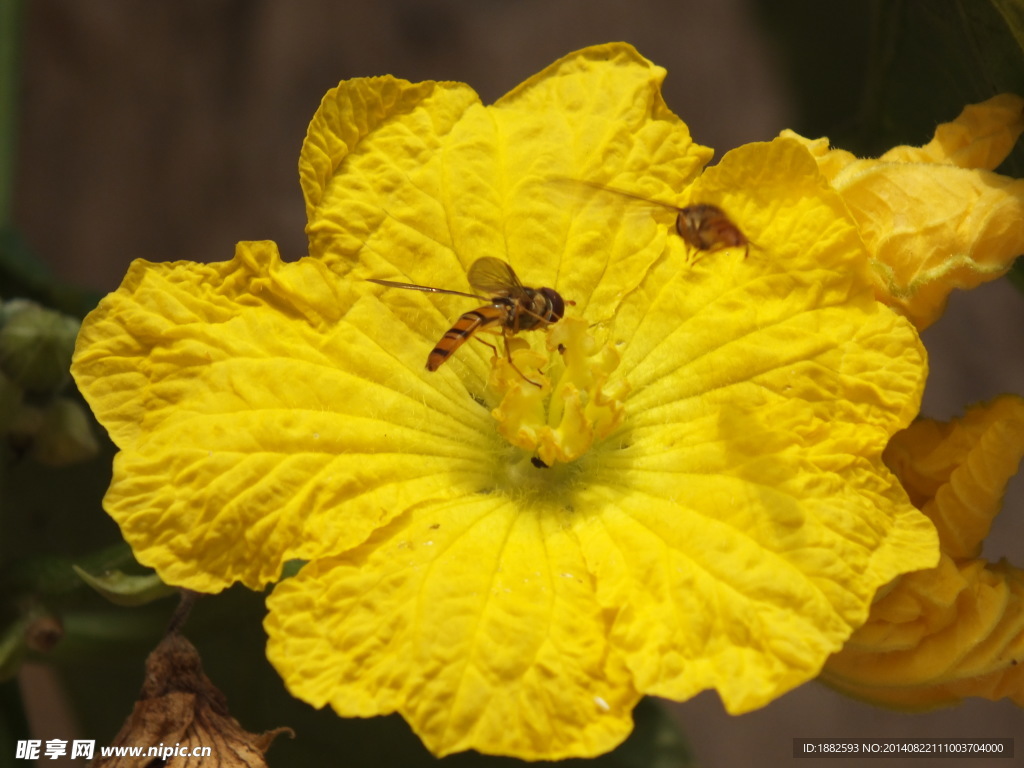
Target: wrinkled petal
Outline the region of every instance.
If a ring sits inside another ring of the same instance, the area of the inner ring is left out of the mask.
[[[885,457],[920,508],[936,522],[942,539],[943,555],[938,567],[901,576],[872,608],[869,621],[854,634],[843,650],[828,661],[822,679],[843,691],[872,702],[905,708],[925,708],[955,703],[968,695],[996,699],[1007,697],[1024,706],[1024,571],[1004,562],[993,564],[976,558],[980,539],[985,536],[1007,486],[1024,456],[1024,398],[1007,396],[970,410],[964,418],[945,425],[923,420],[895,436]]]
[[[1024,182],[990,172],[1009,152],[1024,128],[1024,99],[1006,93],[981,104],[968,106],[957,120],[938,126],[933,140],[922,148],[897,147],[876,159],[858,159],[843,150],[829,150],[827,139],[807,140],[785,130],[782,135],[802,141],[815,156],[823,173],[840,193],[857,223],[870,255],[878,299],[901,311],[923,330],[940,316],[953,289],[969,289],[1006,274],[1016,257],[1024,252]]]
[[[213,593],[238,580],[255,589],[279,577],[283,562],[341,552],[363,541],[369,533],[423,498],[456,498],[479,487],[478,457],[495,451],[488,412],[470,399],[453,400],[431,385],[419,359],[410,359],[408,368],[394,356],[418,343],[401,324],[364,304],[315,259],[282,265],[273,243],[241,243],[233,261],[212,265],[134,263],[119,290],[104,299],[84,325],[72,368],[79,387],[121,451],[115,459],[113,482],[103,503],[142,563],[156,569],[165,583]]]
[[[689,199],[720,205],[758,247],[745,259],[739,250],[707,256],[687,270],[680,240],[617,315],[612,338],[619,338],[631,396],[624,401],[629,417],[614,449],[594,453],[595,477],[574,507],[592,511],[583,542],[602,603],[618,613],[611,635],[626,655],[643,692],[681,699],[713,686],[731,713],[756,708],[817,673],[824,659],[865,617],[875,590],[898,573],[935,563],[936,543],[932,526],[910,506],[879,457],[891,433],[914,417],[923,381],[923,352],[911,326],[873,300],[856,231],[806,152],[795,141],[779,140],[732,151],[693,186]]]
[[[914,504],[934,522],[938,530],[942,551],[957,560],[978,557],[993,520],[1000,510],[1006,483],[1015,473],[1024,453],[1024,399],[1007,396],[993,401],[985,407],[971,408],[963,418],[945,424],[924,418],[894,436],[884,454],[885,463],[896,473]]]
[[[664,188],[684,189],[710,158],[711,151],[692,142],[687,126],[666,108],[659,89],[665,73],[624,43],[589,48],[565,57],[523,83],[492,106],[486,108],[461,89],[447,88],[414,110],[396,110],[380,129],[356,142],[366,120],[359,110],[337,106],[357,101],[349,92],[374,85],[388,92],[399,87],[419,95],[421,87],[385,79],[344,82],[328,94],[312,124],[299,162],[305,179],[318,178],[318,184],[305,184],[309,219],[310,250],[339,272],[465,291],[469,288],[461,279],[470,264],[481,256],[497,256],[509,262],[527,286],[554,286],[590,316],[611,317],[622,298],[658,256],[668,233],[649,218],[642,227],[626,228],[606,211],[580,213],[586,201],[567,204],[549,180],[554,177],[626,179],[649,176]],[[466,301],[436,296],[389,297],[389,303],[412,316],[409,323],[423,324],[427,315],[438,338]],[[334,175],[325,178],[306,169],[325,165],[324,144],[335,149],[330,155]],[[361,96],[359,102],[378,103],[374,97]],[[585,251],[588,259],[572,258]]]
[[[330,705],[342,716],[370,716],[399,710],[435,755],[470,749],[531,759],[597,755],[615,747],[632,729],[631,711],[639,698],[622,660],[607,640],[605,615],[594,597],[594,585],[576,541],[577,516],[556,505],[540,502],[525,510],[503,494],[479,493],[451,503],[429,502],[345,556],[314,562],[277,588],[268,601],[269,658],[287,682],[292,693],[316,706]]]
[[[715,686],[732,712],[755,708],[817,674],[823,661],[865,617],[875,589],[901,572],[935,563],[934,529],[910,505],[879,457],[891,433],[914,415],[923,383],[922,350],[911,326],[873,301],[855,229],[806,153],[794,142],[781,141],[733,153],[701,181],[694,194],[729,207],[761,249],[748,260],[724,257],[689,271],[681,242],[673,236],[657,265],[621,304],[606,333],[624,357],[626,425],[574,464],[535,470],[521,460],[507,468],[483,500],[418,508],[349,556],[321,563],[276,590],[267,624],[271,658],[297,696],[349,715],[399,711],[438,754],[472,747],[530,757],[570,754],[567,737],[586,755],[622,737],[619,705],[598,682],[627,668],[638,690],[681,699]],[[549,690],[521,693],[551,664],[543,638],[562,637],[562,614],[570,616],[576,639],[591,652],[568,643],[555,687],[560,698],[545,711],[555,730],[535,734]],[[614,618],[610,627],[557,606],[563,579],[585,574],[587,612]],[[537,537],[552,548],[549,523],[568,537],[557,558],[521,541],[522,531],[549,531]],[[552,594],[507,586],[516,567],[528,569],[523,585],[539,580]],[[500,649],[508,644],[536,664],[512,663]],[[594,691],[611,709],[593,708]],[[457,691],[454,708],[441,691]],[[562,720],[569,697],[573,719]],[[463,513],[480,529],[470,533]]]
[[[931,141],[923,147],[897,146],[879,157],[882,162],[948,164],[963,168],[993,170],[1009,155],[1024,129],[1024,99],[1013,94],[1001,94],[981,103],[967,106],[955,120],[938,126]]]
[[[987,172],[945,166],[879,165],[864,167],[858,164],[837,178],[835,183],[857,220],[863,236],[873,254],[880,300],[899,309],[922,331],[941,315],[953,289],[970,289],[1005,274],[1024,247],[1024,182]]]

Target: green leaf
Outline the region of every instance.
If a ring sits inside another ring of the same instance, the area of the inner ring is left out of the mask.
[[[809,137],[828,135],[835,144],[863,156],[876,155],[899,143],[922,143],[929,140],[936,124],[953,119],[966,104],[981,101],[1003,91],[1024,95],[1024,57],[1022,53],[1024,0],[835,0],[826,4],[815,0],[792,0],[786,3],[758,0],[759,14],[768,32],[782,42],[780,49],[795,85],[799,114],[795,130]]]
[[[76,317],[81,318],[99,302],[100,294],[94,291],[83,289],[57,281],[43,264],[36,258],[23,238],[13,229],[0,227],[0,298],[9,299],[17,297],[31,299],[45,306]]]
[[[119,570],[109,570],[96,577],[77,565],[71,566],[83,581],[108,600],[117,605],[131,607],[145,604],[176,593],[176,589],[163,583],[155,573],[143,575],[128,575]]]
[[[1018,290],[1024,293],[1024,259],[1018,258],[1013,267],[1007,276],[1011,283],[1016,286]]]
[[[993,6],[1002,17],[1007,28],[1016,39],[1019,51],[1024,53],[1024,3],[1019,0],[991,0]]]
[[[20,58],[22,23],[24,16],[24,5],[22,0],[0,0],[0,228],[6,227],[10,222],[16,160],[16,129],[19,112],[18,108],[20,77]]]
[[[11,679],[16,675],[21,663],[28,651],[25,640],[25,631],[30,621],[29,617],[21,617],[16,621],[6,626],[0,634],[0,682],[5,682]]]

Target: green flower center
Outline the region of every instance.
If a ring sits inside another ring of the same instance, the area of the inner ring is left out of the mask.
[[[510,453],[518,455],[518,459],[497,463],[493,492],[502,494],[521,509],[535,511],[552,510],[575,511],[577,489],[587,481],[586,456],[583,460],[570,463],[558,463],[548,466],[533,461],[516,448],[511,448]]]

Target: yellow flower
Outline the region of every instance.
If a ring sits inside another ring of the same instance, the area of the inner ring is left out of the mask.
[[[801,141],[815,156],[821,169],[850,209],[869,252],[878,299],[904,313],[921,331],[941,316],[952,289],[969,289],[1005,274],[1024,249],[1024,180],[1015,180],[992,172],[1010,152],[1024,128],[1024,98],[1005,93],[980,104],[967,106],[955,121],[937,126],[933,140],[923,147],[896,146],[877,159],[859,159],[844,150],[830,150],[828,139],[807,140],[786,129],[781,135]]]
[[[980,557],[981,545],[999,508],[1003,493],[1024,455],[1024,398],[1005,396],[969,410],[965,417],[945,425],[923,419],[895,436],[884,455],[917,506],[931,518],[939,531],[942,557],[938,567],[905,575],[895,581],[871,610],[871,618],[828,663],[821,678],[840,690],[875,703],[918,709],[954,703],[969,695],[993,699],[1008,697],[1024,706],[1024,571],[1004,561],[992,565]]]
[[[915,503],[938,527],[943,555],[937,568],[904,575],[883,589],[868,621],[827,665],[821,678],[844,692],[878,703],[915,708],[939,706],[971,695],[998,698],[1009,696],[1023,705],[1024,613],[1021,604],[1024,587],[1021,571],[1006,563],[990,564],[979,558],[980,546],[997,511],[1004,488],[1024,453],[1024,407],[1020,398],[1007,397],[971,411],[963,420],[944,426],[925,419],[894,437],[885,456]],[[1024,98],[1006,94],[966,107],[955,121],[937,126],[933,140],[923,147],[896,146],[876,160],[859,159],[844,150],[829,149],[828,139],[806,140],[787,130],[781,135],[801,142],[813,153],[821,170],[848,206],[868,250],[878,299],[902,312],[921,330],[940,318],[952,289],[969,289],[1004,274],[1024,248],[1024,183],[992,172],[1009,153],[1024,129]]]
[[[349,717],[399,712],[438,756],[467,749],[537,760],[600,754],[620,743],[632,728],[631,711],[643,693],[681,700],[714,687],[731,713],[748,712],[811,678],[865,619],[877,588],[903,573],[936,564],[935,528],[911,504],[880,456],[889,438],[916,415],[925,374],[924,352],[909,322],[875,301],[857,227],[805,148],[791,138],[741,147],[701,174],[710,155],[661,101],[661,71],[623,43],[582,50],[553,64],[489,107],[460,83],[409,83],[391,77],[349,80],[327,94],[311,125],[299,166],[308,211],[311,257],[286,265],[272,243],[241,243],[231,263],[133,264],[121,287],[83,325],[74,363],[75,378],[120,449],[106,506],[141,560],[171,583],[213,593],[237,581],[261,588],[292,558],[309,561],[297,575],[278,584],[268,601],[269,657],[294,695]],[[551,287],[574,304],[563,321],[510,340],[512,362],[471,340],[434,373],[423,369],[426,356],[458,316],[484,301],[373,285],[369,278],[468,291],[467,268],[481,255],[507,260],[528,287]],[[654,212],[623,196],[600,192],[567,201],[550,181],[568,177],[721,208],[756,246],[694,254],[673,228],[673,211]]]

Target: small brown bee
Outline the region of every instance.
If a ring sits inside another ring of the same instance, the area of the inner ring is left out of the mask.
[[[545,328],[564,317],[565,304],[574,305],[572,301],[567,302],[553,289],[545,287],[536,289],[524,287],[509,264],[494,257],[480,257],[470,267],[467,274],[468,282],[478,294],[378,279],[368,280],[384,286],[469,297],[488,301],[486,305],[463,314],[438,342],[428,356],[426,368],[434,372],[464,343],[481,330],[499,329],[504,338],[506,359],[523,379],[536,386],[542,385],[527,378],[513,363],[507,341],[518,332]],[[477,337],[478,340],[497,351],[494,346]]]
[[[733,247],[743,247],[745,259],[748,255],[752,243],[722,209],[712,204],[698,203],[683,207],[679,207],[671,203],[647,197],[615,187],[589,181],[559,178],[558,181],[580,184],[599,190],[616,194],[676,212],[676,229],[685,242],[698,251],[713,251]]]
[[[744,247],[744,259],[748,256],[751,243],[743,233],[719,207],[709,204],[700,203],[678,209],[676,228],[685,241],[697,250],[710,251],[733,247]]]

